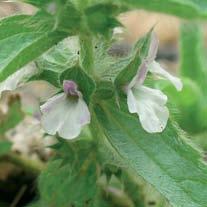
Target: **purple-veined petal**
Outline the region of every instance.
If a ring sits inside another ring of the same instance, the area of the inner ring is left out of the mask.
[[[57,134],[61,137],[67,139],[72,139],[76,138],[80,134],[82,127],[89,123],[90,123],[90,113],[86,104],[83,99],[79,97],[79,98],[74,99],[73,97],[69,97],[66,93],[62,93],[55,96],[50,99],[42,106],[41,105],[42,119],[42,123],[43,127],[48,134],[53,135]]]
[[[137,113],[139,117],[140,122],[142,126],[147,132],[152,133],[162,132],[166,126],[169,116],[169,112],[166,106],[165,105],[167,101],[167,96],[160,91],[155,89],[152,89],[144,86],[140,86],[138,87],[134,87],[127,95],[127,100],[128,106],[130,113]]]
[[[148,64],[151,64],[155,59],[158,51],[159,41],[155,32],[152,32],[151,36],[151,40],[149,49],[147,59]]]
[[[182,81],[179,78],[175,77],[169,73],[164,69],[160,66],[160,64],[155,61],[152,61],[154,62],[150,65],[149,70],[152,73],[156,75],[169,80],[175,87],[178,91],[181,91],[183,87]]]
[[[144,82],[146,78],[149,68],[149,67],[152,63],[156,57],[158,49],[159,42],[157,37],[155,33],[153,31],[151,35],[151,40],[147,57],[144,59],[138,69],[138,71],[136,75],[129,84],[127,88],[129,89],[136,85],[142,85]]]
[[[133,85],[142,85],[144,82],[146,78],[148,71],[148,65],[147,61],[143,61],[139,68],[138,76],[135,84]]]

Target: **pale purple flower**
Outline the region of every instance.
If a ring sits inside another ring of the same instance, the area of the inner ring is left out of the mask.
[[[152,33],[150,45],[148,55],[142,62],[139,68],[137,73],[130,83],[125,87],[125,91],[127,94],[127,100],[128,108],[130,113],[137,113],[139,117],[140,122],[142,126],[147,132],[151,133],[162,132],[166,127],[169,116],[169,112],[167,107],[165,106],[167,102],[167,96],[159,90],[150,88],[143,85],[146,78],[148,71],[158,76],[170,80],[175,87],[178,91],[182,90],[182,83],[180,79],[171,75],[158,64],[155,60],[158,48],[158,40],[155,34],[156,33]]]
[[[80,134],[81,130],[85,125],[90,123],[90,113],[87,105],[83,99],[82,95],[78,88],[77,84],[73,81],[69,80],[65,80],[63,83],[63,88],[64,92],[56,95],[49,99],[45,104],[41,106],[42,118],[41,120],[43,127],[48,134],[53,135],[57,134],[61,137],[67,139],[72,139],[76,138]]]

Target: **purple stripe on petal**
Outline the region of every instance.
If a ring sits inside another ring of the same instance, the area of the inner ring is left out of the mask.
[[[144,81],[146,78],[148,72],[149,66],[154,60],[156,57],[158,49],[159,42],[157,36],[154,32],[152,32],[150,45],[148,53],[148,56],[143,61],[139,68],[136,81],[136,84],[140,84],[140,85],[144,83]]]
[[[134,87],[136,85],[141,85],[145,82],[144,81],[146,78],[148,71],[149,65],[148,67],[148,62],[145,60],[144,59],[138,69],[138,72],[137,73],[129,84],[124,87],[124,91],[126,92],[130,89]]]
[[[148,54],[147,58],[148,64],[150,64],[155,60],[157,53],[158,49],[159,41],[155,32],[152,32],[150,45]]]
[[[148,71],[148,66],[149,68],[147,61],[143,61],[139,68],[138,75],[137,77],[136,84],[138,84],[142,85],[144,82],[146,78]]]
[[[68,80],[64,80],[63,85],[64,92],[68,95],[73,96],[79,96],[78,86],[77,85],[74,81]]]

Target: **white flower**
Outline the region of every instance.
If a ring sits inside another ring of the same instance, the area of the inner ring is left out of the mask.
[[[90,123],[90,113],[87,106],[82,97],[82,95],[74,81],[65,80],[63,84],[64,92],[56,95],[50,99],[41,107],[42,117],[42,123],[43,127],[48,134],[53,135],[57,134],[61,137],[67,139],[73,139],[77,137],[80,133],[83,126]]]
[[[19,70],[10,76],[4,81],[0,83],[0,98],[2,93],[2,92],[7,91],[11,91],[16,89],[22,84],[28,80],[29,78],[37,73],[37,70],[34,64],[30,64]]]
[[[144,81],[146,78],[148,71],[160,77],[168,79],[175,86],[178,91],[182,90],[182,83],[180,79],[171,75],[158,64],[155,60],[158,48],[158,40],[155,34],[152,33],[150,46],[147,58],[143,60],[142,64],[140,66],[137,74],[127,86],[126,88],[128,109],[130,113],[137,113],[142,126],[147,132],[151,133],[162,132],[166,126],[169,116],[169,112],[167,107],[165,106],[167,102],[167,96],[159,90],[150,88],[143,85]]]

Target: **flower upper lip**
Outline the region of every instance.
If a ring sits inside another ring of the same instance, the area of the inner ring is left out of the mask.
[[[161,67],[155,60],[158,49],[159,42],[157,36],[153,31],[151,35],[151,40],[147,57],[143,59],[142,63],[141,64],[138,69],[137,73],[135,76],[128,85],[128,86],[126,87],[131,88],[135,85],[142,85],[144,82],[146,78],[148,72],[150,72],[156,75],[167,79],[172,82],[172,83],[176,88],[178,91],[182,90],[183,85],[179,78],[174,77]]]
[[[179,92],[182,88],[182,81],[178,78],[174,77],[162,68],[155,60],[158,49],[158,40],[155,33],[152,31],[150,45],[147,57],[144,59],[138,69],[137,73],[134,77],[129,84],[124,87],[124,91],[127,95],[127,100],[128,108],[130,113],[137,113],[139,117],[140,122],[142,126],[146,131],[150,133],[154,133],[163,131],[167,124],[168,119],[169,115],[169,111],[165,105],[167,102],[167,96],[159,90],[150,88],[143,85],[146,78],[148,71],[156,75],[167,79],[172,82],[172,83],[176,88]]]

